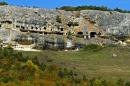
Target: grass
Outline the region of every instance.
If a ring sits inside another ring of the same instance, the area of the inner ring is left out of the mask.
[[[129,48],[117,47],[107,47],[105,48],[95,52],[89,51],[85,50],[87,51],[82,50],[78,52],[72,51],[64,52],[66,51],[50,51],[48,50],[40,52],[25,52],[23,53],[27,56],[38,56],[40,58],[48,58],[53,60],[53,63],[58,64],[60,65],[69,67],[71,69],[75,69],[81,73],[86,75],[86,76],[90,78],[95,77],[103,77],[105,79],[114,81],[119,79],[120,78],[121,78],[126,81],[129,81],[130,79],[130,66],[129,68],[130,62],[130,50]],[[113,57],[113,54],[117,54],[117,57]]]

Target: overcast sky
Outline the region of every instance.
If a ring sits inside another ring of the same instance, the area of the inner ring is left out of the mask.
[[[35,6],[43,8],[54,8],[64,6],[78,6],[87,5],[106,6],[110,8],[115,8],[119,7],[118,8],[130,10],[130,0],[2,0],[0,1],[5,1],[9,3],[11,5],[26,6]]]

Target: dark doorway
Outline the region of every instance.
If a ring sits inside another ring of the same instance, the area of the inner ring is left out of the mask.
[[[77,37],[78,37],[82,38],[83,36],[83,32],[78,32],[76,36]]]
[[[18,25],[16,25],[16,28],[20,28],[20,26]]]
[[[78,32],[77,35],[83,35],[83,32]]]
[[[95,32],[91,32],[90,35],[90,37],[94,37],[98,34]]]
[[[45,30],[48,28],[44,27],[44,31]]]
[[[21,26],[21,29],[25,29],[25,27],[23,26]]]
[[[61,28],[60,27],[61,31],[62,31],[65,29]]]

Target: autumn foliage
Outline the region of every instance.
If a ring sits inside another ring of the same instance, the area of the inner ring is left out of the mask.
[[[6,48],[0,48],[0,86],[129,86],[129,82],[125,82],[121,79],[118,80],[117,83],[109,82],[101,78],[95,78],[89,79],[84,75],[80,74],[76,71],[73,69],[69,69],[58,65],[53,63],[52,65],[50,62],[50,61],[43,60],[42,62],[39,62],[38,57],[28,57],[24,56],[22,52],[15,51],[11,48],[10,47]]]

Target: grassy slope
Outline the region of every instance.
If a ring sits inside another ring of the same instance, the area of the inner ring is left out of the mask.
[[[120,78],[121,78],[125,80],[130,80],[130,66],[129,68],[130,62],[130,49],[124,48],[114,48],[110,47],[96,52],[84,51],[75,52],[73,51],[68,52],[60,51],[44,51],[40,53],[34,53],[26,52],[26,55],[37,55],[42,58],[43,57],[49,58],[53,59],[55,63],[61,65],[66,66],[70,68],[75,68],[83,74],[86,74],[88,78],[89,77],[102,77],[108,80],[116,80]],[[113,57],[112,54],[115,53],[119,56],[116,57]]]

